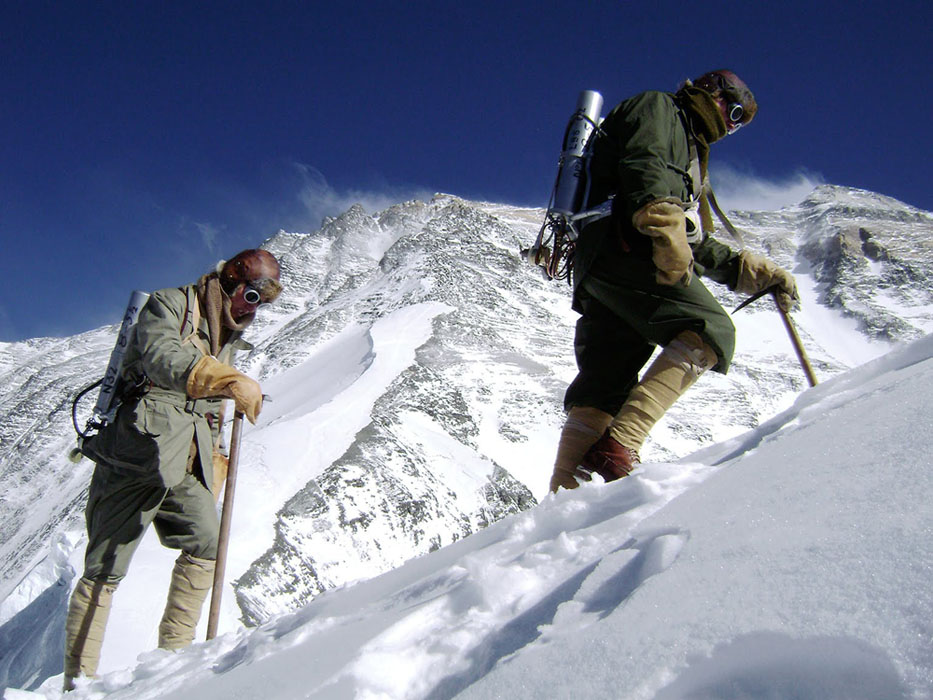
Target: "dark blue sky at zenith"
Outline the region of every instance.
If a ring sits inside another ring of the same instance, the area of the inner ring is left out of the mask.
[[[729,66],[747,81],[761,109],[753,125],[713,147],[712,162],[751,180],[781,184],[797,177],[872,190],[933,211],[929,166],[931,154],[933,4],[928,1],[739,3],[735,2],[360,2],[60,2],[0,0],[0,234],[6,263],[0,281],[0,341],[72,334],[118,321],[131,289],[149,290],[191,282],[221,258],[260,244],[280,229],[309,232],[359,199],[369,209],[442,191],[466,198],[544,207],[551,190],[564,127],[581,89],[599,89],[609,107],[645,89],[674,90],[682,79]]]

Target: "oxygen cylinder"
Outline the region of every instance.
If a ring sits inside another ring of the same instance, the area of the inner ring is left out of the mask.
[[[578,212],[583,203],[582,199],[585,191],[585,159],[583,158],[586,144],[599,122],[603,103],[603,99],[600,93],[592,90],[585,90],[580,93],[576,110],[570,120],[566,132],[561,155],[552,211],[567,216]]]
[[[122,367],[124,356],[131,337],[131,333],[141,310],[149,298],[150,294],[140,291],[134,291],[131,295],[124,314],[122,324],[103,379],[97,401],[94,408],[94,414],[104,422],[108,422],[112,418],[109,414],[113,405]]]

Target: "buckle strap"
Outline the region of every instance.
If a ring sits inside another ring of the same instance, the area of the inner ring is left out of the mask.
[[[204,398],[200,399],[193,399],[181,393],[164,389],[159,387],[153,386],[148,393],[147,397],[173,406],[181,409],[188,413],[200,415],[204,415],[211,411],[214,407],[214,403],[217,399]]]

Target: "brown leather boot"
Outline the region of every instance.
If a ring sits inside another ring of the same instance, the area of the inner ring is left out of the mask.
[[[622,445],[612,437],[607,429],[600,438],[584,455],[580,469],[592,473],[597,473],[607,482],[613,481],[626,476],[632,472],[636,465],[641,462],[637,451]]]

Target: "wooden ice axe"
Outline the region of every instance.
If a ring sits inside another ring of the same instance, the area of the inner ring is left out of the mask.
[[[224,497],[218,540],[218,545],[206,637],[207,641],[213,639],[216,635],[219,617],[229,536],[231,524],[242,429],[243,413],[237,409],[234,414],[229,455],[228,469],[225,482]]]
[[[811,387],[816,386],[817,380],[807,355],[789,313],[782,308],[777,302],[778,286],[772,286],[753,295],[740,304],[733,312],[733,314],[766,294],[771,294],[787,331],[790,337],[792,344],[809,383]]]

